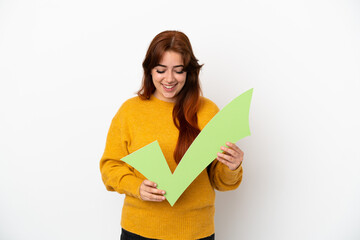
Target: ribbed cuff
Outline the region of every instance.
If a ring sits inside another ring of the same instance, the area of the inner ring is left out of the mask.
[[[137,177],[132,175],[125,175],[121,181],[122,188],[120,185],[117,192],[121,193],[125,193],[125,194],[139,199],[142,200],[140,196],[140,194],[139,190],[141,185],[143,181],[143,179]],[[119,190],[122,189],[123,191]]]
[[[227,184],[231,185],[237,183],[240,178],[241,178],[242,174],[242,163],[241,163],[238,168],[234,170],[230,170],[227,166],[223,164],[222,167],[221,177],[223,181]]]

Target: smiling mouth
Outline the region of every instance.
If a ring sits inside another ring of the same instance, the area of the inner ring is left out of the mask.
[[[162,84],[162,85],[166,91],[170,91],[174,89],[175,88],[177,84],[171,85],[166,85]]]

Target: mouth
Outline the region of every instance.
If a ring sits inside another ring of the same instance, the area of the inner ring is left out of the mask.
[[[170,91],[174,90],[177,84],[168,85],[162,84],[163,87],[165,91]]]

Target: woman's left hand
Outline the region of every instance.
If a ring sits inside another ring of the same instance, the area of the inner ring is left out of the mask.
[[[228,166],[228,167],[230,170],[234,170],[238,168],[240,165],[242,163],[244,154],[242,150],[237,146],[234,143],[228,142],[226,144],[228,147],[221,146],[220,149],[224,151],[223,153],[218,153],[217,156],[218,154],[217,160]]]

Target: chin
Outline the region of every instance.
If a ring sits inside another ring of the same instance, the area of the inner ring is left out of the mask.
[[[175,98],[176,94],[170,94],[167,93],[163,94],[164,97],[168,99],[172,99]]]

